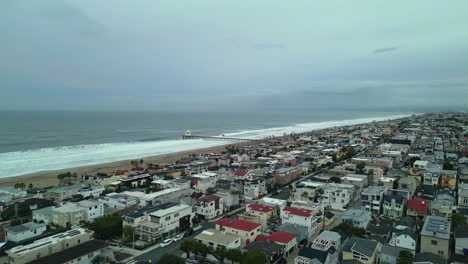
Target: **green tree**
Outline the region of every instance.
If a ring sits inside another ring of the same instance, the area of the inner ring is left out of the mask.
[[[348,221],[344,221],[337,226],[332,229],[332,231],[338,232],[342,232],[348,235],[348,236],[363,237],[366,235],[366,231],[362,228],[357,227],[353,225],[351,221],[347,220]]]
[[[91,263],[94,264],[101,264],[105,262],[105,258],[102,256],[96,256],[92,261]]]
[[[253,263],[258,264],[264,264],[268,263],[268,259],[267,257],[262,250],[258,249],[252,249],[254,250],[250,250],[245,254],[241,257],[240,264],[249,264]]]
[[[303,191],[301,194],[301,196],[304,200],[305,199],[308,197],[308,192],[307,191]]]
[[[95,232],[95,237],[98,239],[102,239],[107,240],[116,237],[121,237],[123,232],[122,223],[122,217],[115,213],[113,214],[106,215],[95,220],[91,223],[86,226]]]
[[[365,173],[364,172],[365,164],[362,162],[360,163],[356,166],[356,173],[361,174]]]
[[[32,189],[33,188],[33,184],[31,182],[28,186],[28,189]]]
[[[195,253],[196,249],[196,243],[198,243],[194,240],[184,240],[180,245],[180,250],[186,253],[187,254],[187,258],[189,258],[191,253]]]
[[[468,225],[466,219],[464,215],[458,212],[456,212],[452,214],[451,219],[451,224],[452,230],[454,230],[458,227],[464,227]]]
[[[227,253],[228,253],[226,249],[225,248],[217,247],[215,251],[214,250],[213,255],[217,257],[218,260],[222,263],[224,263],[224,259],[227,257]]]
[[[404,250],[400,252],[398,260],[398,264],[412,264],[413,262],[413,254],[411,252]]]
[[[196,241],[195,246],[195,250],[194,252],[197,257],[200,255],[201,256],[206,257],[209,252],[209,247],[202,243],[203,242]]]
[[[126,241],[133,241],[134,228],[130,226],[126,226],[124,227],[123,228],[123,239]]]
[[[240,262],[242,256],[242,252],[240,250],[236,249],[228,249],[226,253],[226,259],[230,260],[232,262]]]
[[[334,176],[330,178],[330,180],[336,183],[341,183],[342,181],[340,177]]]
[[[162,255],[158,263],[161,264],[185,264],[185,259],[176,255],[172,253],[166,253]]]
[[[453,164],[450,162],[447,161],[443,163],[443,169],[446,170],[454,170],[455,168],[454,164]]]

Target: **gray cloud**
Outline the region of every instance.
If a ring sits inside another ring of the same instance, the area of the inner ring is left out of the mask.
[[[382,53],[391,52],[396,50],[400,48],[399,46],[393,46],[391,47],[381,48],[373,50],[374,55],[375,54]]]

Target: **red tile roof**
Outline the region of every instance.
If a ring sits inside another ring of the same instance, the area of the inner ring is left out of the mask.
[[[308,217],[312,216],[313,211],[311,210],[301,208],[291,207],[288,206],[283,208],[284,211],[288,211],[291,214],[301,216]]]
[[[276,242],[285,243],[285,244],[296,238],[296,235],[294,234],[289,233],[285,232],[277,231],[266,237],[267,241]]]
[[[248,207],[249,208],[254,211],[265,212],[270,212],[276,209],[275,208],[275,207],[263,205],[261,204],[249,204]]]
[[[218,200],[222,197],[215,195],[208,195],[210,196],[205,196],[198,199],[198,201],[202,201],[206,203],[207,203]]]
[[[256,223],[237,219],[225,218],[216,222],[215,224],[220,226],[222,231],[222,227],[224,226],[228,227],[245,231],[251,231],[261,226],[261,224]]]
[[[240,170],[242,171],[238,171],[233,174],[239,176],[244,176],[248,173],[246,171]]]
[[[411,199],[407,201],[407,207],[410,208],[414,208],[416,209],[418,213],[427,213],[429,208],[430,202],[422,198],[414,198],[416,199]]]

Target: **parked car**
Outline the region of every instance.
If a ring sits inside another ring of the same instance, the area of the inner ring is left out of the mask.
[[[191,236],[194,232],[194,230],[190,228],[191,229],[189,229],[184,233],[184,237],[186,237]]]
[[[171,239],[167,239],[165,240],[159,244],[159,247],[162,247],[160,248],[168,246],[173,243],[173,240]]]
[[[187,258],[185,261],[186,264],[198,264],[198,260],[192,257],[191,258]]]
[[[176,236],[172,239],[175,241],[178,241],[182,239],[184,236],[183,234],[180,234]]]

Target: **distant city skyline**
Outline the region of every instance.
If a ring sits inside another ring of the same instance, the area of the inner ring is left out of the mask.
[[[106,3],[92,0],[5,0],[0,2],[0,33],[2,37],[0,48],[0,110],[207,110],[216,109],[233,110],[344,109],[447,110],[468,109],[468,15],[468,1],[439,2],[435,1],[265,1],[201,1],[145,0],[137,1],[115,0]]]

